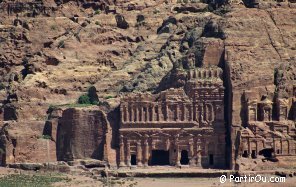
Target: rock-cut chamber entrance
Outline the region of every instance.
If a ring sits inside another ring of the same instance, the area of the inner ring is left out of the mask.
[[[181,157],[180,161],[181,165],[188,165],[189,164],[188,151],[184,150],[182,150],[181,153]]]
[[[151,163],[152,166],[161,165],[159,166],[166,165],[170,165],[169,151],[161,150],[152,150],[152,154]]]

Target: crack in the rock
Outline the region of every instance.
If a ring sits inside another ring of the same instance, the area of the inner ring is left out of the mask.
[[[269,32],[265,22],[263,20],[265,30],[266,30],[268,37],[270,41],[271,45],[277,53],[280,59],[282,60],[282,58],[280,54],[273,41],[270,33]]]
[[[280,34],[282,41],[285,45],[287,45],[284,40],[284,38],[280,28],[278,27],[275,20],[270,11],[266,11],[270,17],[273,22],[275,27],[276,27]]]

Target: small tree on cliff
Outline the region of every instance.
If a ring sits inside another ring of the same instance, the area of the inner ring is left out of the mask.
[[[88,90],[88,94],[87,94],[89,98],[91,104],[98,104],[99,103],[99,99],[97,93],[96,92],[96,88],[93,86],[91,86]]]

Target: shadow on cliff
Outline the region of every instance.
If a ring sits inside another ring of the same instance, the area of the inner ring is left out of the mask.
[[[120,119],[120,108],[118,107],[117,106],[114,110],[110,111],[107,115],[107,120],[108,120],[110,125],[110,129],[107,131],[111,131],[111,149],[115,150],[116,152],[116,162],[119,163],[119,137]]]

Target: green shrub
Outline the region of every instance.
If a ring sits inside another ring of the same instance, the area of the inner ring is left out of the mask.
[[[157,9],[156,8],[153,12],[153,14],[159,14],[161,12]]]
[[[100,25],[99,21],[96,21],[95,23],[96,25]]]
[[[78,100],[78,103],[81,104],[91,104],[89,96],[86,94],[82,95],[81,95]]]
[[[43,139],[47,139],[50,140],[51,138],[51,136],[49,135],[43,135],[39,138]]]
[[[55,25],[53,25],[49,28],[51,28],[51,30],[57,30],[57,26]]]
[[[213,10],[213,14],[214,13],[218,15],[223,16],[229,12],[231,11],[231,6],[227,5],[223,6],[222,6],[215,10]]]
[[[1,90],[5,89],[5,85],[2,83],[0,83],[0,90]]]
[[[99,104],[99,101],[98,96],[96,92],[96,88],[94,86],[90,86],[92,87],[89,87],[87,94],[85,94],[79,97],[78,102],[80,104],[90,104],[95,105]]]
[[[113,96],[106,96],[105,99],[109,99],[114,98]]]
[[[18,174],[9,174],[2,177],[1,176],[0,185],[0,186],[11,187],[21,186],[23,187],[42,186],[52,186],[53,183],[60,182],[68,182],[72,180],[67,177],[63,176],[60,174],[54,174],[56,175],[48,174],[36,174],[32,175]]]
[[[100,10],[96,10],[94,14],[97,15],[101,13],[101,11]]]
[[[98,96],[96,92],[96,88],[93,86],[92,86],[88,88],[88,93],[87,94],[89,98],[91,104],[98,104],[99,101]]]

